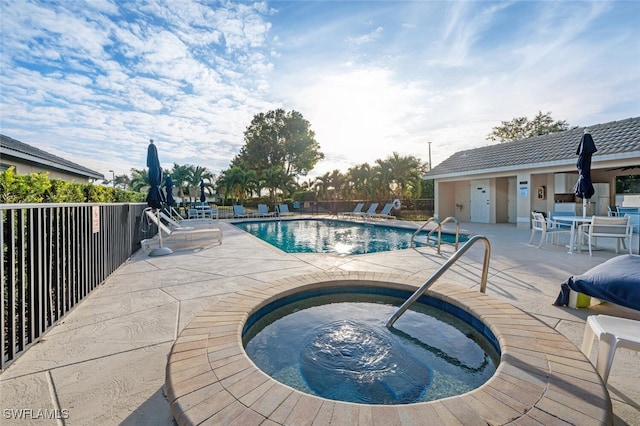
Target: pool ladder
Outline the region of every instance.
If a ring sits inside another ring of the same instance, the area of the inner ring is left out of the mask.
[[[437,251],[440,255],[442,226],[449,222],[455,222],[456,226],[455,239],[455,250],[458,250],[459,237],[460,225],[458,220],[454,216],[449,216],[441,222],[437,218],[431,217],[419,228],[416,231],[412,236],[410,240],[410,248],[414,248],[414,239],[416,235],[420,233],[429,223],[434,222],[438,225],[427,234],[427,240],[428,242],[430,237],[437,229],[438,233],[437,246]]]
[[[478,241],[482,241],[485,247],[483,266],[479,292],[485,293],[486,289],[489,265],[490,253],[491,250],[489,241],[485,236],[477,235],[472,237],[443,264],[420,288],[411,295],[389,319],[386,324],[387,328],[391,328],[398,318],[414,303],[420,298],[433,283],[437,280],[474,244]]]

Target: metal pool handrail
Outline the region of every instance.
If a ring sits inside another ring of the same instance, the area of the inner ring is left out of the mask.
[[[452,216],[445,218],[445,220],[441,222],[440,222],[439,226],[438,237],[438,241],[437,252],[440,253],[441,241],[441,232],[442,226],[448,222],[455,222],[456,226],[455,241],[455,248],[456,252],[458,250],[459,236],[460,225],[458,220],[455,217]]]
[[[441,245],[441,233],[442,227],[445,223],[450,222],[456,222],[455,245],[455,250],[458,251],[459,235],[460,225],[458,219],[450,215],[441,222],[436,218],[431,218],[425,222],[422,226],[415,231],[410,240],[410,248],[414,248],[414,238],[425,226],[431,222],[437,222],[437,227],[433,228],[427,235],[427,242],[430,236],[437,230],[438,232],[437,248],[437,252],[440,253]]]
[[[438,226],[430,231],[429,236],[435,229],[439,229],[440,225],[440,221],[436,218],[435,217],[431,217],[415,231],[410,240],[410,248],[414,248],[414,237],[428,225],[428,224],[432,222],[436,222]]]
[[[411,295],[389,319],[386,324],[387,328],[391,328],[398,318],[414,303],[419,299],[434,282],[438,279],[474,244],[478,241],[483,241],[485,249],[484,256],[483,267],[479,292],[485,293],[486,289],[489,265],[490,253],[491,249],[489,241],[486,236],[477,235],[472,237],[441,266],[420,288]]]

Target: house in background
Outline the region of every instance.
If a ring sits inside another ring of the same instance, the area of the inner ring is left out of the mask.
[[[425,174],[424,179],[434,179],[434,216],[442,219],[452,215],[461,221],[485,223],[516,223],[517,227],[530,228],[531,211],[569,211],[582,214],[582,200],[573,195],[573,188],[578,178],[576,150],[585,131],[591,134],[598,150],[592,157],[592,180],[597,193],[587,203],[587,215],[606,215],[608,205],[640,206],[640,191],[633,193],[616,194],[616,179],[640,178],[640,117],[623,120],[564,131],[547,135],[457,152]]]
[[[0,172],[5,170],[15,165],[16,173],[21,174],[48,172],[50,178],[59,179],[81,183],[87,183],[98,179],[105,180],[105,175],[36,148],[4,135],[0,135]]]

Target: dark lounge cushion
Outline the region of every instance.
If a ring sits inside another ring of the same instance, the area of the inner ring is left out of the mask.
[[[583,274],[569,278],[561,287],[566,286],[572,290],[606,301],[637,310],[640,310],[640,255],[622,255],[611,259],[589,270]],[[567,305],[568,295],[564,298],[562,290],[555,305]]]

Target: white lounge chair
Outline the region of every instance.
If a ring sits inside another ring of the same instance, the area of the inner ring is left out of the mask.
[[[536,231],[541,233],[539,244],[538,243],[538,248],[541,248],[542,244],[545,242],[549,235],[554,236],[561,233],[565,233],[570,234],[570,230],[559,226],[554,222],[546,219],[542,213],[532,212],[532,230],[530,240],[528,244],[532,245]]]
[[[290,212],[287,204],[280,204],[278,207],[278,215],[282,217],[283,216],[289,216],[295,214],[291,212]]]
[[[151,209],[148,209],[144,212],[151,222],[155,223],[162,235],[162,242],[169,242],[177,240],[205,240],[209,241],[212,239],[216,240],[220,245],[222,242],[222,231],[218,228],[171,229],[161,221]]]
[[[258,204],[257,209],[258,207],[258,216],[261,217],[272,217],[277,213],[268,211],[268,206],[265,204]]]
[[[605,384],[607,383],[614,357],[617,348],[626,348],[635,351],[640,351],[640,321],[604,315],[592,315],[587,318],[581,350],[589,359],[593,343],[595,337],[600,342],[596,356],[596,369]]]
[[[189,230],[199,228],[213,228],[213,224],[214,224],[212,219],[184,219],[179,222],[174,219],[166,214],[165,212],[161,211],[160,214],[161,220],[167,223],[169,227],[173,230]]]
[[[373,215],[377,209],[378,205],[378,203],[372,203],[369,207],[366,212],[362,212],[354,214],[354,216],[361,217],[364,219]]]
[[[618,253],[620,248],[620,240],[626,249],[625,240],[628,240],[628,244],[629,254],[632,254],[631,242],[632,234],[632,229],[629,216],[620,217],[598,216],[593,216],[589,225],[581,225],[582,242],[585,237],[588,239],[589,251],[589,255],[592,256],[592,244],[595,244],[595,238],[616,238],[616,253]]]
[[[358,202],[353,211],[349,212],[340,212],[336,215],[341,216],[351,216],[356,215],[362,212],[362,208],[364,207],[364,203],[362,202],[359,203]]]
[[[386,203],[380,213],[374,213],[370,216],[373,218],[396,219],[394,218],[396,217],[390,214],[391,210],[393,207],[393,203]]]
[[[246,213],[243,206],[241,205],[233,205],[233,211],[234,213],[233,217],[236,218],[245,218],[249,217],[248,213]]]

